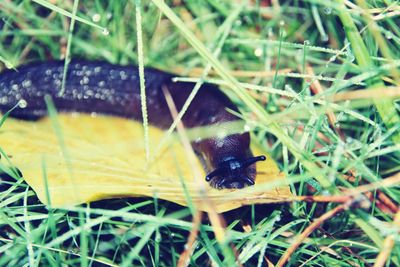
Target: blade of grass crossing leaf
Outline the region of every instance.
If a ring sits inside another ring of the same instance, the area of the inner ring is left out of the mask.
[[[48,178],[47,174],[46,165],[45,157],[43,154],[42,159],[42,168],[43,178],[45,190],[47,202],[48,207],[51,207],[51,199],[49,189],[48,182]]]
[[[53,102],[49,95],[45,95],[44,99],[47,106],[48,111],[51,122],[52,122],[53,128],[57,137],[61,151],[63,155],[65,163],[67,167],[69,179],[70,179],[74,187],[73,191],[76,199],[79,195],[78,190],[80,190],[76,185],[74,177],[73,169],[70,155],[65,144],[63,133],[59,123],[57,119],[57,112]],[[80,232],[81,252],[81,256],[80,258],[81,262],[81,266],[87,266],[88,264],[87,258],[88,252],[88,247],[87,249],[88,243],[87,236],[85,227],[82,227]],[[81,226],[85,224],[84,217],[84,213],[79,211],[79,222]]]
[[[4,158],[6,161],[8,165],[9,166],[3,165],[5,164],[0,163],[0,170],[10,176],[17,180],[18,179],[22,178],[20,173],[18,169],[14,167],[10,159],[3,149],[0,146],[0,158]]]
[[[148,119],[146,97],[145,79],[144,72],[144,67],[143,44],[142,28],[141,7],[141,0],[135,0],[136,27],[137,37],[138,64],[139,72],[140,87],[141,105],[143,123],[144,131],[144,139],[146,155],[146,161],[148,162],[150,158],[150,149],[149,138]]]
[[[20,100],[18,103],[4,114],[2,116],[0,119],[0,129],[4,123],[9,116],[12,111],[21,105],[22,102]]]
[[[78,193],[77,193],[79,189],[76,185],[75,180],[74,182],[74,177],[72,165],[71,158],[65,144],[64,138],[61,127],[58,121],[57,116],[57,112],[51,97],[50,95],[45,95],[44,98],[48,111],[49,116],[53,127],[53,129],[58,140],[59,146],[61,150],[68,172],[69,179],[71,180],[73,187],[74,185],[74,190],[75,198],[78,199]]]

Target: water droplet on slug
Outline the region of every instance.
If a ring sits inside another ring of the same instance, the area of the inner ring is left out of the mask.
[[[128,77],[125,71],[120,71],[120,73],[119,73],[122,80],[126,80]]]
[[[97,73],[101,72],[101,67],[98,66],[94,68],[94,72]]]
[[[222,148],[224,146],[224,142],[223,139],[219,139],[219,141],[218,139],[216,144],[218,148]]]
[[[86,76],[84,76],[80,81],[81,86],[82,85],[90,83],[89,82],[89,78]]]
[[[53,83],[57,86],[61,86],[62,82],[60,79],[56,79],[56,81],[55,79]]]
[[[4,96],[0,98],[0,104],[4,105],[7,104],[8,100],[8,97],[6,96]]]
[[[25,80],[22,82],[22,86],[25,88],[26,88],[32,85],[32,81],[28,79],[29,80]]]
[[[19,89],[19,85],[17,84],[13,84],[11,87],[12,90],[17,91]]]

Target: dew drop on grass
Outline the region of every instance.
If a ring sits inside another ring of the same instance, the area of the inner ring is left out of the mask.
[[[110,33],[108,29],[104,28],[102,32],[102,34],[108,36],[106,35],[110,35],[108,34]]]
[[[99,22],[101,18],[100,14],[97,13],[92,16],[92,21],[95,22]]]
[[[332,9],[328,7],[324,7],[326,8],[323,8],[323,12],[328,15],[332,13]]]
[[[329,41],[329,35],[325,34],[321,36],[321,40],[322,42],[326,42]]]
[[[287,84],[285,84],[284,87],[285,90],[288,91],[293,91],[293,89],[291,85]]]
[[[349,62],[353,62],[355,60],[355,56],[354,55],[350,49],[347,49],[346,53],[346,57]]]
[[[224,146],[224,142],[223,139],[218,139],[216,143],[216,144],[218,148],[222,148]]]
[[[261,57],[262,55],[262,51],[263,53],[262,48],[259,47],[255,49],[254,53],[256,57]]]
[[[218,133],[217,136],[217,137],[221,139],[227,136],[227,133],[224,131],[222,131]]]
[[[268,35],[269,37],[273,37],[274,33],[273,35],[273,30],[274,29],[270,28],[268,30]]]
[[[156,234],[155,241],[155,242],[159,243],[163,240],[162,239],[160,234]]]
[[[326,196],[331,196],[331,193],[327,190],[322,190],[321,193],[321,195]]]
[[[27,106],[27,101],[23,99],[21,99],[20,101],[19,99],[18,106],[21,108],[26,108]]]
[[[390,40],[391,39],[393,38],[393,33],[389,31],[388,30],[385,34],[386,39]]]
[[[13,67],[13,65],[9,62],[5,62],[5,65],[7,69],[12,69]]]
[[[355,57],[352,53],[350,54],[349,54],[347,58],[349,61],[350,62],[354,62],[355,58]]]

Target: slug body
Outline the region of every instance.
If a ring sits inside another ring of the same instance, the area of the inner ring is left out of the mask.
[[[18,71],[6,70],[0,74],[0,110],[3,114],[14,107],[23,100],[26,106],[14,108],[9,116],[25,120],[37,120],[47,115],[47,107],[44,99],[44,95],[50,95],[58,112],[66,112],[97,113],[142,121],[139,78],[137,67],[133,66],[120,66],[101,62],[79,61],[73,61],[69,64],[66,76],[64,94],[60,95],[64,66],[64,61],[52,61],[18,67]],[[208,174],[205,179],[215,188],[241,188],[254,183],[256,173],[255,162],[261,160],[265,160],[265,156],[253,157],[249,147],[250,143],[249,133],[237,134],[219,137],[217,132],[215,137],[193,141],[192,146]],[[194,86],[194,83],[175,83],[171,80],[176,75],[153,69],[145,69],[146,92],[148,119],[150,124],[162,129],[168,128],[173,120],[162,89],[167,88],[178,110],[181,109]],[[210,125],[239,120],[236,116],[230,113],[227,109],[238,111],[236,106],[215,86],[208,84],[204,84],[191,103],[182,120],[185,127],[190,128]]]

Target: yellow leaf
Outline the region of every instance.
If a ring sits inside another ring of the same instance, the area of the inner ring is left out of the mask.
[[[57,136],[49,118],[34,122],[18,120],[9,118],[0,129],[0,146],[9,155],[13,165],[20,169],[26,181],[33,189],[41,201],[47,204],[45,182],[42,165],[45,165],[51,207],[64,207],[106,198],[126,196],[153,196],[187,206],[182,181],[186,184],[187,190],[192,200],[202,210],[207,210],[208,206],[203,204],[198,184],[193,179],[192,170],[187,162],[185,151],[176,137],[150,166],[146,166],[145,149],[142,136],[143,132],[141,123],[125,119],[106,116],[93,116],[82,114],[59,114],[57,118],[61,129],[65,150],[60,145],[60,136]],[[288,187],[270,188],[264,192],[259,190],[264,185],[276,180],[284,179],[275,162],[267,154],[267,160],[257,163],[256,186],[238,190],[221,190],[213,189],[207,184],[207,195],[213,202],[217,212],[227,211],[247,204],[279,202],[292,196]],[[150,127],[150,147],[153,152],[165,132],[154,127]],[[255,155],[266,154],[253,145],[252,149]],[[6,165],[4,157],[0,160]],[[198,167],[202,170],[200,162]]]

